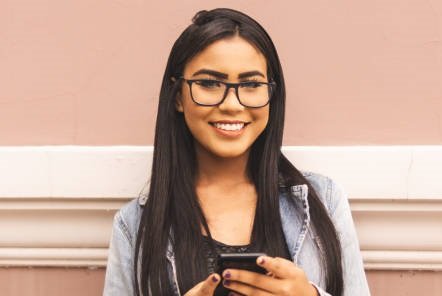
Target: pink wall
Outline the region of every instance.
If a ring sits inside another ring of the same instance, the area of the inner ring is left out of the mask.
[[[78,295],[89,296],[95,296],[102,295],[102,289],[104,281],[105,269],[87,269],[81,268],[75,269],[53,268],[17,268],[5,269],[0,268],[0,284],[3,296],[21,296],[25,295],[40,296],[74,296]],[[424,290],[426,296],[438,296],[442,294],[442,272],[420,271],[422,272],[396,271],[369,271],[367,274],[372,296],[408,296],[421,295]]]
[[[206,1],[161,1],[63,1],[47,0],[37,1],[0,1],[0,145],[37,145],[70,144],[81,145],[152,144],[154,119],[161,78],[169,51],[173,42],[197,10],[225,6],[240,9],[252,15],[266,27],[277,45],[285,72],[288,89],[288,121],[286,126],[285,145],[442,144],[442,2],[437,0],[378,1],[211,1],[209,6]]]
[[[267,28],[279,51],[286,77],[288,101],[285,145],[395,145],[442,144],[442,0],[306,1],[209,1],[158,1],[138,0],[108,1],[7,0],[0,3],[0,145],[151,145],[160,83],[168,54],[173,42],[198,10],[222,6],[240,9],[252,15]],[[103,281],[103,270],[2,268],[0,272],[1,295],[61,295],[100,295]],[[368,275],[373,295],[417,295],[423,286],[430,295],[441,295],[441,273],[428,272],[370,271]]]

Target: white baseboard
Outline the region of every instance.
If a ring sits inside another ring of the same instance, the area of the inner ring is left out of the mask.
[[[148,177],[150,168],[153,148],[149,146],[39,146],[35,147],[0,147],[0,196],[7,197],[123,197],[136,196]],[[307,146],[285,146],[283,151],[297,168],[322,173],[331,177],[345,188],[352,198],[442,198],[442,146],[333,146],[329,147]]]
[[[399,250],[391,251],[386,250],[378,251],[364,251],[363,249],[362,253],[364,260],[365,269],[370,270],[433,270],[442,271],[442,251],[397,251]]]
[[[106,267],[108,248],[0,248],[0,266],[35,266],[76,267]],[[442,271],[442,252],[428,251],[362,251],[364,262],[365,270],[425,270]]]
[[[106,267],[108,248],[0,248],[0,266],[39,266],[76,267],[80,266],[85,267]]]
[[[104,267],[106,262],[107,248],[113,215],[128,199],[67,199],[41,198],[32,200],[21,198],[13,201],[9,198],[0,200],[0,222],[1,227],[0,252],[0,266],[89,266]],[[366,269],[389,270],[415,269],[422,270],[442,270],[441,226],[442,202],[434,200],[401,200],[367,199],[365,200],[351,200],[351,206],[360,242]]]
[[[59,146],[55,147],[0,147],[0,266],[105,266],[112,219],[116,210],[133,197],[137,196],[147,179],[151,161],[152,147],[119,146],[115,147],[89,147]],[[346,147],[284,147],[284,152],[299,169],[314,171],[330,176],[348,192],[366,269],[415,269],[442,270],[442,146],[401,146],[379,147],[350,146]]]

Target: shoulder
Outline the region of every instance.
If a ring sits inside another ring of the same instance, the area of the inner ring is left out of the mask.
[[[322,174],[309,171],[300,171],[313,188],[316,193],[322,202],[326,207],[330,214],[333,214],[338,204],[343,201],[347,202],[347,196],[341,186],[330,177]]]
[[[142,208],[140,205],[139,198],[135,198],[127,203],[116,212],[114,219],[114,231],[119,230],[124,237],[128,240],[131,245],[134,245],[142,212]]]

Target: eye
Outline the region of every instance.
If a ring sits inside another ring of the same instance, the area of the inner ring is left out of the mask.
[[[220,88],[222,86],[220,81],[214,80],[205,79],[203,80],[197,80],[196,79],[195,84],[204,88]]]
[[[248,88],[257,88],[263,85],[263,83],[262,82],[254,81],[244,81],[246,82],[241,82],[241,87]]]

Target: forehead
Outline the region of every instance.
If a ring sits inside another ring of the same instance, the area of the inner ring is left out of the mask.
[[[243,72],[254,71],[254,70],[259,71],[265,75],[267,74],[267,66],[266,59],[264,56],[256,47],[246,40],[239,36],[235,36],[216,41],[208,46],[189,61],[186,65],[184,71],[185,76],[191,75],[202,68],[213,70],[228,74],[229,78]]]

